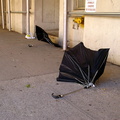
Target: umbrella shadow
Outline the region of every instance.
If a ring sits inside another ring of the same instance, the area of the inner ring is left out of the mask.
[[[117,88],[118,88],[120,84],[119,79],[120,81],[120,73],[119,75],[120,71],[120,67],[116,65],[114,65],[111,63],[107,63],[106,66],[104,73],[96,82],[96,86],[101,87],[105,87],[110,88],[108,87],[112,88],[110,87],[114,88],[112,87]]]

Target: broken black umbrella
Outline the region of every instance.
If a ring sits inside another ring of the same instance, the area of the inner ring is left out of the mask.
[[[57,81],[64,82],[71,82],[78,83],[84,86],[84,88],[86,88],[95,87],[95,83],[98,78],[103,74],[107,59],[109,50],[109,48],[105,49],[100,49],[97,51],[95,51],[85,47],[83,43],[82,42],[80,43],[74,47],[67,51],[65,51],[62,62],[59,69],[59,75],[57,79]],[[52,98],[53,97],[56,99],[64,97],[64,96],[78,91],[80,90],[77,90],[66,94],[58,95],[56,95],[52,94]]]

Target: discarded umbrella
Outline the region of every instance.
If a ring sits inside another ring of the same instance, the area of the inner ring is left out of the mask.
[[[97,79],[103,74],[106,63],[106,62],[108,55],[109,49],[100,49],[97,51],[95,51],[85,47],[83,43],[81,42],[73,48],[72,48],[64,53],[63,59],[59,69],[59,75],[57,79],[57,81],[66,82],[71,82],[78,83],[84,86],[84,88],[96,87],[94,85]],[[60,95],[54,95],[54,93],[52,93],[52,97],[57,98],[61,98],[66,95],[73,93],[80,90],[77,90],[66,94]]]
[[[57,44],[52,42],[48,35],[41,27],[37,26],[36,27],[36,31],[37,39],[48,43],[55,46],[56,47],[61,47],[61,46]]]

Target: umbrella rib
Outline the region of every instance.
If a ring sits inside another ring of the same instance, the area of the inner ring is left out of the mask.
[[[62,64],[63,67],[65,67],[71,71],[76,74],[73,70],[66,66],[67,65]],[[80,82],[79,79],[75,79],[79,82]],[[85,84],[83,85],[86,85],[87,84],[85,80]],[[68,74],[67,72],[66,74]],[[81,78],[80,80],[82,80]],[[62,73],[63,73],[63,72],[62,71]],[[70,75],[70,74],[69,73],[69,75]],[[82,83],[83,83],[83,82],[82,81]]]
[[[91,82],[92,84],[98,72],[107,58],[107,54],[106,56],[98,70],[96,71]]]
[[[64,64],[61,65],[64,67],[65,67],[71,71],[73,71],[74,73],[74,71]]]
[[[83,73],[82,69],[80,67],[70,55],[69,55],[71,60],[73,60],[79,69],[80,73],[81,71],[82,76],[87,83],[84,73],[83,75]]]
[[[76,74],[76,72],[75,72],[67,66],[63,64],[61,65],[66,68],[72,72]],[[78,74],[77,74],[78,76],[80,75]]]
[[[88,80],[90,83],[90,65],[88,65]]]
[[[80,81],[81,80],[83,79],[80,79],[80,80],[76,77],[74,75],[74,77],[71,75],[67,73],[61,72],[61,74],[65,74],[73,78],[79,82],[80,83],[84,85],[85,85],[84,82]]]

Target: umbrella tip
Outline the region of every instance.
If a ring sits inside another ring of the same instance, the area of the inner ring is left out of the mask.
[[[89,83],[87,86],[86,84],[84,88],[88,89],[88,88],[92,87],[96,87],[95,86],[93,83]]]

